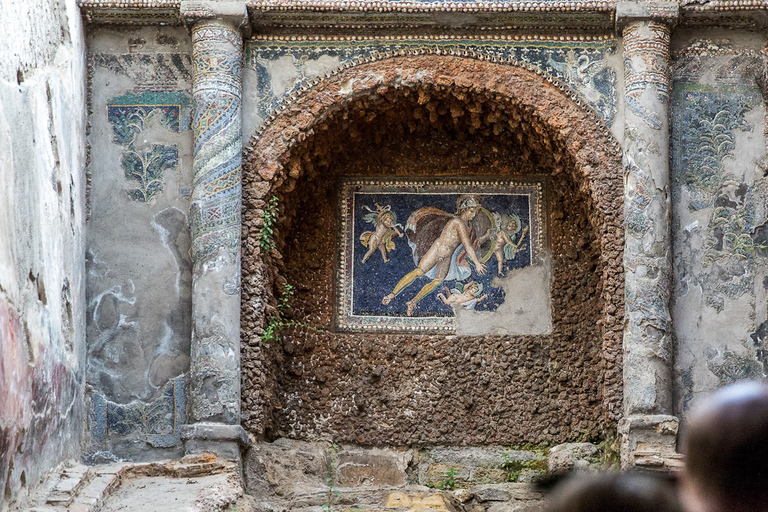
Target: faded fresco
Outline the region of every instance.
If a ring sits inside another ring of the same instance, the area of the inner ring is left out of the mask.
[[[443,181],[429,182],[366,180],[344,182],[341,205],[342,229],[338,327],[343,329],[424,330],[453,330],[456,308],[493,312],[505,301],[505,292],[496,278],[506,276],[510,270],[531,266],[541,253],[541,210],[542,183]]]
[[[765,111],[761,93],[753,78],[762,68],[761,57],[756,53],[723,45],[722,55],[702,55],[693,51],[682,55],[675,71],[672,135],[672,168],[676,272],[672,305],[677,344],[676,367],[679,393],[676,408],[684,416],[697,397],[738,380],[763,378],[766,356],[762,323],[766,317],[767,294],[765,235],[768,216],[764,127]]]

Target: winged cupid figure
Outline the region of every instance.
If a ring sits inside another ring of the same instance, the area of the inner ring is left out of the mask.
[[[402,225],[398,224],[395,212],[391,211],[391,206],[382,207],[377,203],[375,203],[376,211],[372,210],[366,206],[363,207],[369,212],[363,218],[365,221],[375,226],[374,231],[367,231],[361,234],[360,241],[368,250],[361,260],[364,264],[374,253],[378,248],[385,263],[390,261],[386,254],[396,248],[393,239],[394,234],[401,238],[404,234],[397,228],[402,228]]]

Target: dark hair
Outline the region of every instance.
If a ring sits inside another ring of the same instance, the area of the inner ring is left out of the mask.
[[[675,490],[671,482],[659,476],[636,472],[632,473],[600,473],[571,476],[557,486],[547,502],[546,512],[682,512]]]
[[[696,484],[722,510],[764,510],[768,501],[768,385],[751,382],[738,384],[721,389],[692,413],[684,431],[684,452],[686,456],[686,477]]]

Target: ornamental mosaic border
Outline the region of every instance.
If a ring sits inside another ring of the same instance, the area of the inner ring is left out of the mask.
[[[186,395],[187,377],[183,375],[170,380],[163,388],[161,396],[151,403],[136,401],[126,404],[121,404],[110,401],[103,395],[97,392],[90,393],[89,425],[88,430],[93,440],[99,444],[109,441],[113,436],[128,437],[138,437],[154,447],[165,448],[181,445],[180,430],[186,419]]]
[[[386,12],[410,14],[447,12],[490,13],[497,15],[507,13],[527,13],[549,16],[556,15],[566,24],[573,27],[580,25],[577,16],[586,12],[601,14],[606,22],[614,22],[617,0],[548,0],[530,1],[526,0],[506,1],[480,0],[447,1],[413,0],[269,0],[246,2],[251,20],[276,12],[298,11],[304,14],[322,12],[327,14],[337,12]],[[181,0],[78,0],[78,6],[88,22],[122,24],[180,24],[184,22],[180,13]],[[703,4],[696,0],[683,0],[679,2],[681,15],[678,23],[682,26],[706,26],[711,25],[759,28],[754,15],[768,9],[768,0],[739,0],[711,1]],[[533,19],[525,25],[532,28],[537,20]]]
[[[598,97],[590,103],[579,91],[578,69],[570,66],[568,62],[552,60],[553,50],[558,50],[565,55],[573,54],[574,65],[586,56],[586,66],[605,62],[605,56],[613,54],[617,47],[616,39],[604,38],[593,41],[583,40],[531,40],[515,37],[494,37],[466,39],[455,37],[426,38],[422,37],[359,38],[352,36],[306,36],[298,37],[276,36],[258,36],[246,43],[246,66],[258,72],[261,83],[270,83],[264,67],[257,62],[260,54],[275,57],[290,54],[299,61],[308,59],[308,55],[319,57],[331,53],[338,53],[342,61],[339,66],[319,77],[311,78],[301,75],[281,97],[275,97],[271,90],[259,90],[258,112],[264,120],[254,136],[259,137],[270,123],[301,95],[324,80],[359,65],[407,55],[417,56],[426,54],[464,57],[504,64],[534,72],[557,87],[579,106],[595,115],[608,132],[617,112],[616,70],[605,63],[594,75],[604,74],[602,81],[608,84],[602,91],[592,87]],[[590,64],[589,59],[595,56],[600,57]],[[576,51],[584,52],[577,56]]]
[[[384,188],[393,191],[412,189],[427,190],[431,194],[448,193],[455,194],[460,186],[471,187],[471,194],[494,194],[515,187],[516,192],[527,194],[529,198],[530,256],[532,264],[540,259],[546,243],[546,236],[544,211],[545,199],[544,195],[545,181],[540,177],[508,179],[498,179],[491,176],[474,177],[470,178],[456,176],[437,179],[409,179],[359,178],[342,179],[339,194],[339,234],[338,238],[335,306],[334,315],[336,328],[344,332],[366,332],[453,333],[456,326],[454,317],[422,317],[362,316],[353,314],[352,301],[352,270],[353,246],[356,241],[353,232],[354,223],[352,204],[354,192],[376,191],[381,192]]]

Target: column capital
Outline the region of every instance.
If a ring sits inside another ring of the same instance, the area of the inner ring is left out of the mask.
[[[195,23],[204,20],[216,19],[221,20],[238,30],[242,32],[244,37],[250,37],[250,26],[247,9],[247,2],[240,1],[190,0],[182,0],[180,6],[180,16],[187,27],[191,29]]]
[[[671,28],[677,25],[680,17],[680,9],[678,1],[619,1],[616,7],[615,22],[616,30],[620,33],[628,25],[635,22],[650,21],[654,21],[667,24]]]

